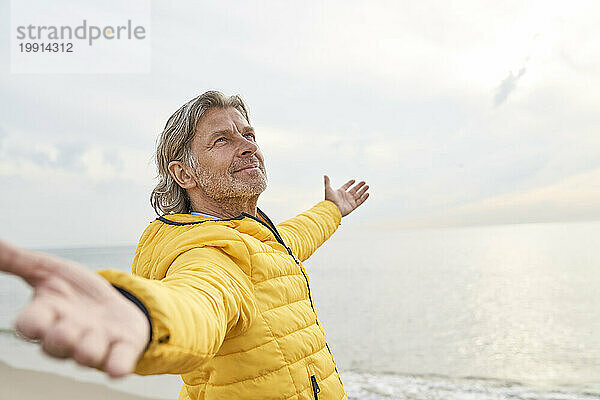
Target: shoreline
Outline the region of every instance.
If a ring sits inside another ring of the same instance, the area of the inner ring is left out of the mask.
[[[372,400],[382,400],[386,398],[412,398],[416,400],[435,399],[461,400],[475,393],[481,400],[491,400],[499,398],[530,399],[550,400],[560,398],[576,400],[597,400],[600,393],[592,388],[559,386],[553,388],[513,381],[488,378],[450,378],[434,374],[420,375],[399,375],[391,373],[376,374],[353,371],[346,371],[343,375],[346,392],[351,400],[367,399]],[[162,397],[149,395],[150,385],[140,387],[146,393],[138,394],[128,390],[122,390],[99,383],[84,381],[50,372],[15,367],[0,359],[0,399],[59,400],[84,398],[88,400],[164,400],[177,398],[179,391]]]
[[[156,398],[137,395],[113,389],[101,384],[85,382],[51,373],[13,367],[0,359],[0,399],[53,400],[58,400],[82,398],[89,400],[156,400]],[[174,396],[179,395],[175,392]]]

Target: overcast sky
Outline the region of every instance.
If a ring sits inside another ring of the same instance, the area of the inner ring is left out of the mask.
[[[156,139],[169,116],[185,102],[209,89],[240,95],[247,101],[259,143],[265,155],[269,187],[259,200],[259,207],[277,222],[303,211],[323,199],[323,173],[327,173],[336,187],[352,177],[370,183],[371,198],[342,224],[374,230],[438,226],[585,220],[600,218],[600,35],[598,2],[443,1],[237,2],[152,2],[151,74],[11,74],[8,57],[0,57],[0,238],[26,247],[58,247],[135,244],[144,228],[155,216],[148,201],[156,173],[151,159]],[[0,1],[3,27],[10,23],[9,1]],[[9,43],[9,29],[1,29],[1,43]]]

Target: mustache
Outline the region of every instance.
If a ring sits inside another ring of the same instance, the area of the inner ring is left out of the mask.
[[[247,167],[251,165],[256,165],[260,168],[258,169],[264,170],[264,165],[256,158],[253,159],[253,160],[245,162],[245,163],[237,165],[232,166],[231,171],[234,172],[242,169]]]

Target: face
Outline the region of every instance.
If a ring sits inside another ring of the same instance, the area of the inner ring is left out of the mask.
[[[255,132],[242,115],[235,108],[213,108],[206,111],[197,125],[196,132],[191,144],[191,148],[198,160],[197,167],[195,171],[197,185],[203,190],[206,195],[216,200],[237,197],[250,197],[258,195],[267,188],[267,179],[263,156],[256,142]]]

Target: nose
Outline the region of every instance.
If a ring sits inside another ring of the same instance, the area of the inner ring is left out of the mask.
[[[241,136],[241,141],[240,143],[238,152],[240,157],[245,157],[250,156],[254,154],[258,151],[258,147],[256,143],[254,141],[247,139],[243,136]]]

